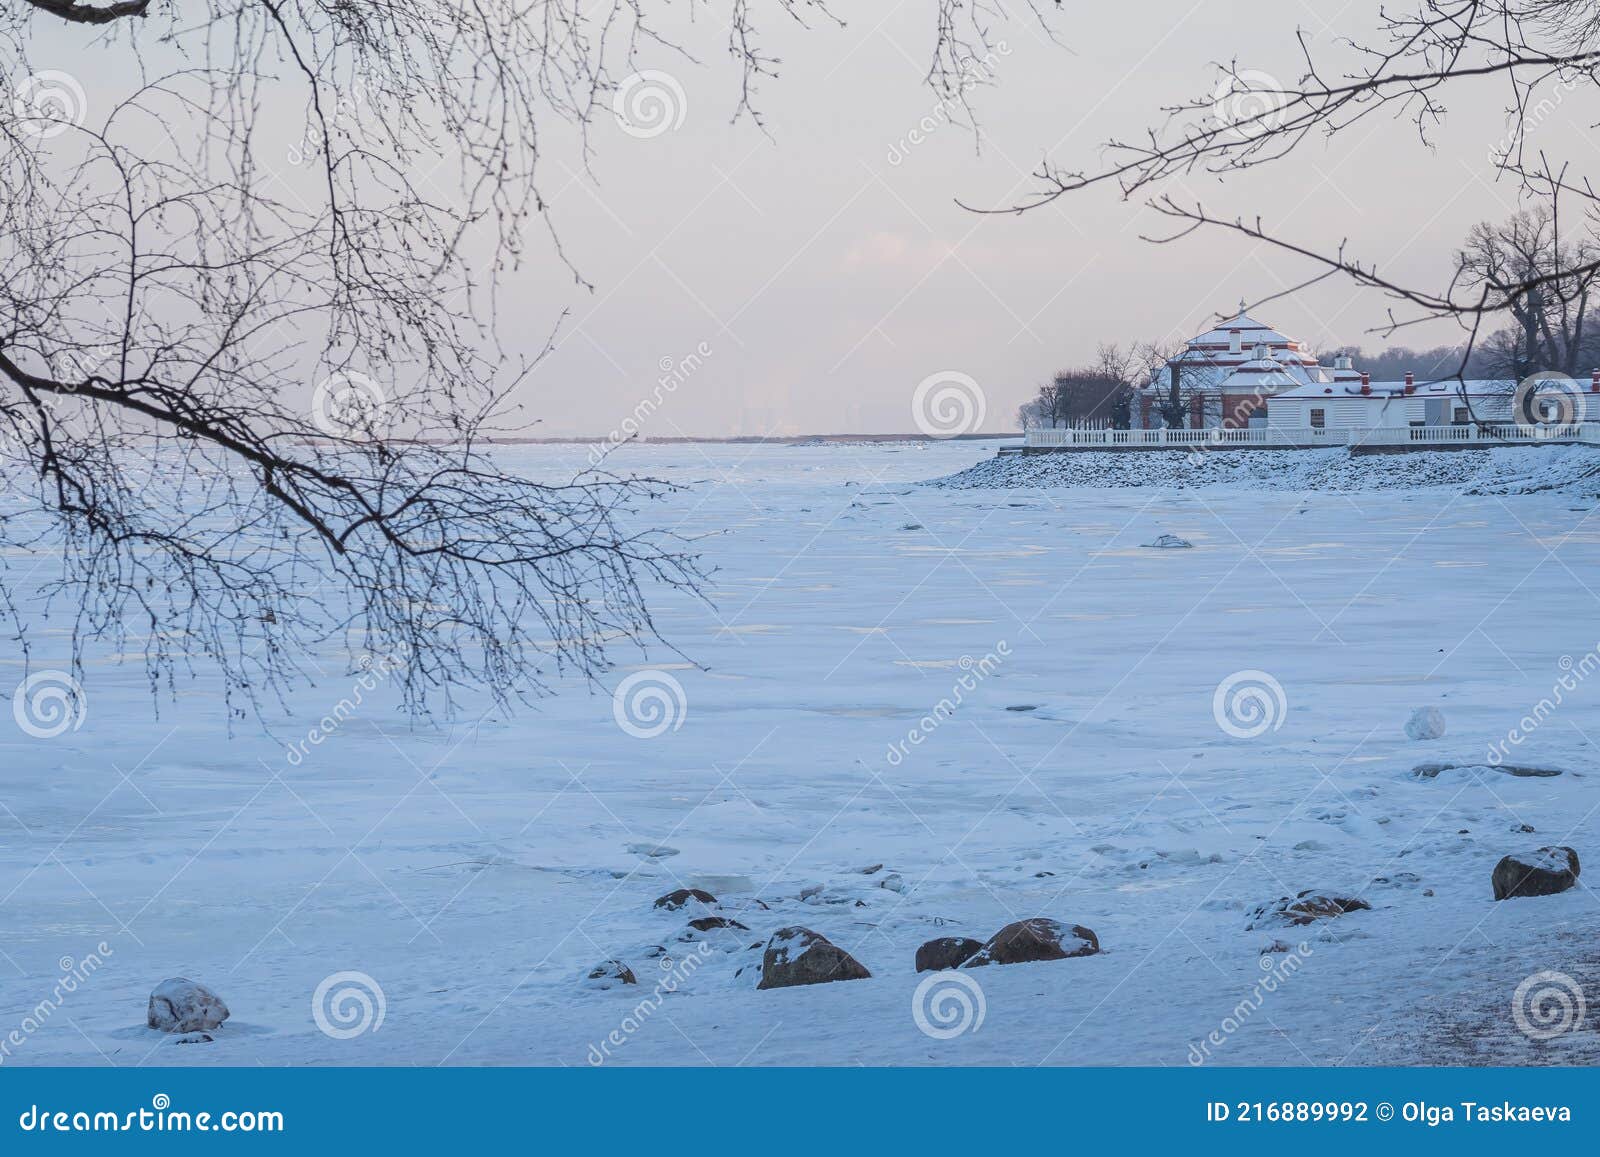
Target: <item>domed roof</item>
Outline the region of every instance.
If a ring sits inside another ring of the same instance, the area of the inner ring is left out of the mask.
[[[1275,394],[1314,382],[1360,380],[1345,358],[1338,369],[1322,366],[1310,346],[1250,316],[1242,300],[1236,313],[1194,337],[1161,368],[1154,372],[1146,389],[1166,389],[1181,376],[1189,388],[1243,394]]]
[[[1242,311],[1228,320],[1218,323],[1216,327],[1188,340],[1185,344],[1191,348],[1199,346],[1228,346],[1234,330],[1239,331],[1242,346],[1247,349],[1264,342],[1270,346],[1300,346],[1298,341],[1249,316]]]
[[[1253,357],[1237,366],[1222,382],[1220,388],[1224,393],[1241,393],[1246,392],[1275,393],[1299,387],[1305,383],[1305,375],[1292,372],[1271,353],[1258,347]]]

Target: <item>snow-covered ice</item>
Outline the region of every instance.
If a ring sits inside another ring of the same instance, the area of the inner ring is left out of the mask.
[[[1184,475],[1180,454],[1161,477],[998,489],[918,485],[992,460],[995,444],[630,447],[610,464],[684,484],[657,518],[696,537],[715,571],[708,606],[669,596],[655,610],[672,649],[627,656],[602,688],[571,683],[530,711],[472,710],[436,727],[408,723],[381,686],[314,746],[299,741],[349,691],[359,669],[331,649],[291,716],[230,726],[208,681],[152,701],[139,666],[92,662],[80,725],[51,738],[0,728],[0,1060],[5,1064],[1151,1064],[1594,1063],[1600,1054],[1593,1018],[1546,1039],[1521,1030],[1513,1006],[1534,974],[1556,972],[1597,993],[1596,897],[1584,883],[1559,895],[1493,902],[1489,876],[1506,853],[1563,844],[1595,862],[1600,779],[1594,751],[1600,531],[1580,490],[1587,448],[1494,452],[1496,479],[1562,477],[1559,487],[1491,485],[1471,454],[1429,455],[1424,488],[1393,482],[1408,459],[1301,456],[1266,480]],[[1093,930],[1102,951],[1082,958],[918,976],[915,949],[936,936],[987,938],[1008,922],[1037,915]],[[814,929],[861,961],[871,979],[758,992],[762,946],[789,925]],[[224,1025],[188,1043],[143,1024],[152,987],[180,975],[210,987],[233,1013]],[[1247,931],[1251,911],[1307,890],[1371,903],[1333,919]],[[587,457],[582,446],[507,449],[517,468],[557,478]],[[951,1034],[924,1007],[952,975],[973,1014]],[[637,720],[611,690],[635,673],[668,719]],[[1448,715],[1447,735],[1423,744],[1404,735],[1411,711],[1431,705]],[[58,623],[34,634],[33,670],[62,664]],[[1033,471],[1088,471],[1090,455],[1027,458]],[[720,905],[652,906],[679,887],[703,887]],[[637,985],[586,982],[611,959],[635,973]],[[1499,762],[1561,770],[1561,775],[1495,774]],[[1413,775],[1424,758],[1475,773]],[[1165,533],[1193,543],[1187,551],[1142,548]],[[1382,471],[1382,489],[1329,483]]]

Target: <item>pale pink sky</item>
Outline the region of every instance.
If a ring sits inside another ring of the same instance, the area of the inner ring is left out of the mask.
[[[998,87],[977,94],[985,134],[979,154],[968,131],[949,124],[908,149],[906,135],[936,104],[921,82],[931,38],[930,3],[862,6],[847,28],[798,32],[769,17],[769,37],[786,64],[761,92],[770,140],[748,122],[729,125],[736,81],[709,40],[702,67],[668,62],[687,99],[681,128],[644,140],[602,125],[591,180],[567,165],[553,196],[564,241],[596,292],[575,294],[560,273],[530,273],[517,281],[532,324],[545,324],[562,304],[574,309],[558,349],[538,371],[527,399],[549,433],[603,433],[629,414],[655,381],[657,363],[707,344],[713,355],[646,423],[647,435],[910,431],[909,397],[920,379],[944,369],[969,374],[985,390],[988,430],[1010,429],[1015,408],[1052,369],[1090,355],[1098,341],[1188,336],[1241,297],[1261,298],[1303,278],[1309,267],[1219,233],[1160,247],[1138,239],[1164,222],[1108,191],[1080,194],[1025,216],[974,216],[953,201],[1002,206],[1025,191],[1038,158],[1089,165],[1101,140],[1159,122],[1161,106],[1211,89],[1213,62],[1229,59],[1290,81],[1298,74],[1297,27],[1321,44],[1370,22],[1377,4],[1349,4],[1331,29],[1311,4],[1265,0],[1198,6],[1176,0],[1148,0],[1135,6],[1074,6],[1059,48],[1022,23],[996,32],[1007,43]],[[1294,158],[1237,180],[1195,179],[1179,190],[1228,215],[1256,215],[1297,239],[1334,246],[1342,237],[1393,275],[1441,286],[1453,247],[1473,222],[1511,211],[1512,191],[1492,184],[1486,153],[1503,131],[1502,91],[1484,84],[1471,102],[1457,103],[1433,153],[1419,147],[1414,126],[1375,118],[1331,143],[1310,140]],[[1261,310],[1265,320],[1318,345],[1385,342],[1362,332],[1384,322],[1385,299],[1337,283]],[[1580,165],[1595,158],[1577,109],[1538,130],[1574,148]],[[1398,339],[1409,345],[1453,339],[1439,329]]]

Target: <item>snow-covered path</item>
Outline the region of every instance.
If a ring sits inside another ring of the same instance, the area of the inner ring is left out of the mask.
[[[913,485],[989,457],[992,444],[933,446],[627,447],[623,466],[685,483],[663,524],[704,536],[714,607],[668,599],[659,626],[686,655],[628,656],[606,688],[571,686],[530,713],[471,712],[436,730],[409,727],[380,688],[297,762],[285,754],[356,682],[347,656],[331,656],[292,719],[229,729],[204,685],[153,708],[137,667],[94,666],[82,728],[47,739],[0,727],[0,1040],[19,1029],[4,1064],[587,1064],[615,1029],[606,1064],[1190,1064],[1194,1045],[1231,1020],[1213,1063],[1567,1062],[1600,1060],[1600,906],[1586,884],[1559,896],[1493,903],[1489,872],[1503,854],[1556,842],[1600,863],[1599,679],[1579,683],[1510,758],[1567,772],[1551,779],[1456,771],[1415,779],[1421,760],[1475,763],[1600,643],[1600,524],[1589,502],[1564,495],[1464,496],[1447,487],[1366,493],[1273,493],[1251,488],[948,490]],[[1038,914],[1089,926],[1105,950],[1092,958],[976,970],[983,1024],[946,1041],[928,1036],[913,1017],[915,947],[935,935],[988,936],[1009,920]],[[792,923],[822,931],[874,972],[869,981],[755,992],[757,944]],[[149,988],[175,974],[206,982],[234,1012],[210,1043],[183,1045],[141,1027]],[[1518,983],[1548,969],[1588,987],[1586,1024],[1543,1042],[1519,1032],[1511,1008]],[[318,1029],[312,993],[336,972],[382,991],[383,1023],[344,1039]],[[1367,899],[1373,908],[1300,929],[1245,929],[1255,905],[1310,888]],[[706,886],[747,929],[686,935],[687,913],[653,910],[654,898],[680,885]],[[1237,675],[1266,693],[1267,727],[1213,711],[1216,688]],[[671,716],[658,736],[649,716],[617,717],[610,688],[635,673]],[[1405,720],[1420,705],[1441,708],[1449,731],[1433,742],[1406,739]],[[598,991],[583,976],[609,956],[627,962],[642,983]],[[561,472],[581,449],[510,450],[529,471]],[[101,966],[39,1018],[61,975],[94,953]],[[1296,966],[1242,1019],[1237,1008],[1289,956]],[[688,978],[642,1017],[636,1010],[660,978]],[[1194,543],[1187,551],[1142,548],[1163,532]],[[34,669],[63,659],[36,636]]]

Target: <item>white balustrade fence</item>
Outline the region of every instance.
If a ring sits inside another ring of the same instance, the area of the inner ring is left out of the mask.
[[[1538,443],[1568,444],[1585,443],[1600,445],[1600,421],[1568,424],[1526,425],[1496,423],[1455,425],[1351,428],[1266,426],[1234,429],[1076,429],[1042,428],[1026,430],[1024,447],[1044,449],[1209,448],[1251,447],[1268,448],[1313,448],[1325,446],[1361,446],[1500,445]]]

